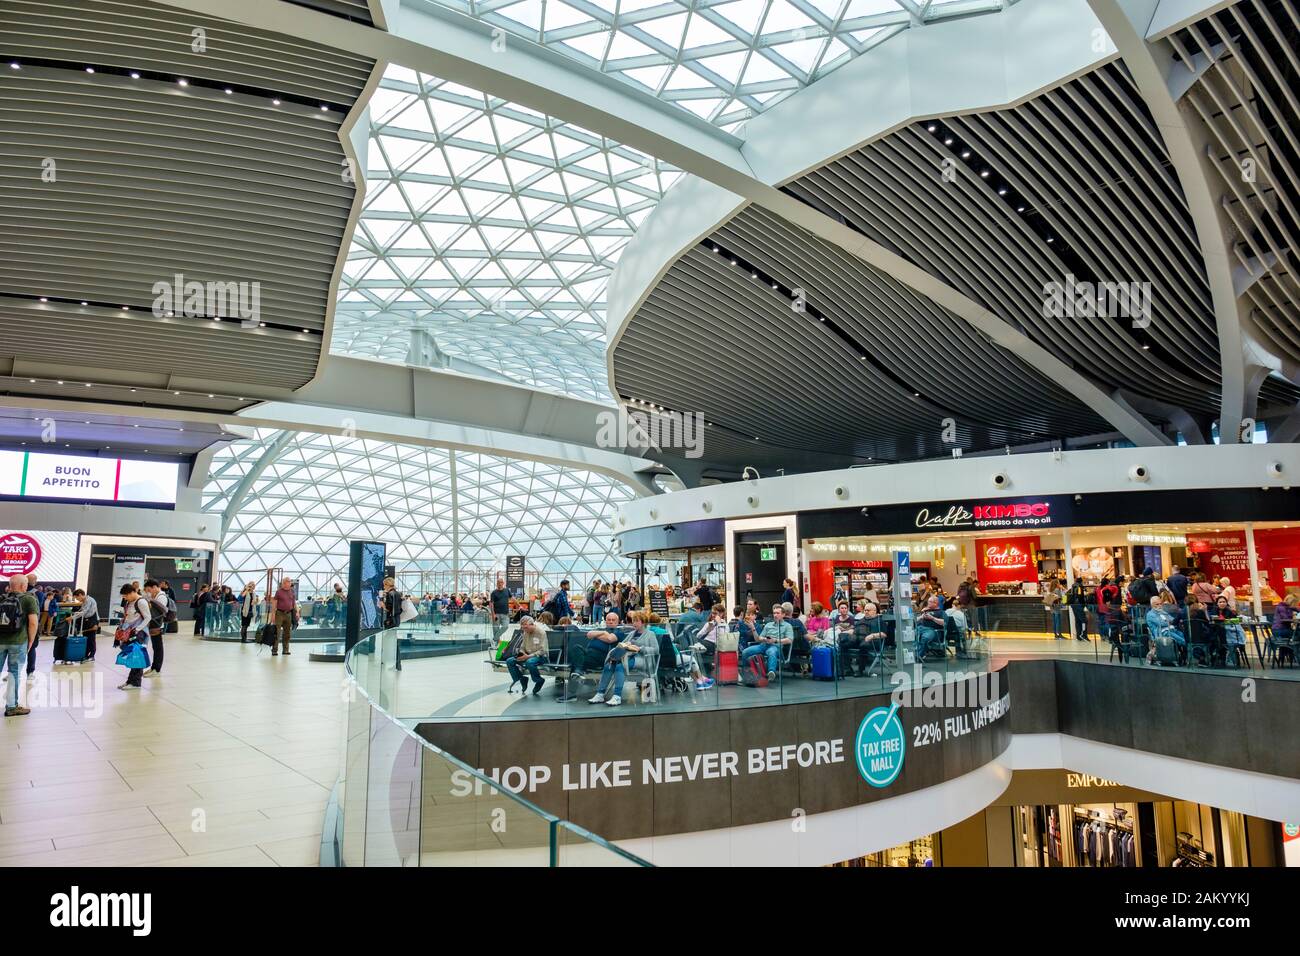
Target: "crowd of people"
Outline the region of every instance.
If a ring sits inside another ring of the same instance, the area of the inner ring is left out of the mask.
[[[1214,577],[1197,570],[1173,566],[1168,577],[1159,580],[1150,566],[1131,577],[1102,578],[1095,586],[1076,581],[1067,593],[1060,583],[1049,583],[1044,592],[1044,605],[1052,614],[1057,637],[1061,638],[1061,620],[1067,608],[1074,611],[1075,626],[1081,639],[1087,640],[1087,620],[1091,615],[1102,639],[1120,643],[1126,638],[1144,634],[1147,639],[1146,660],[1155,662],[1157,654],[1157,639],[1173,641],[1179,663],[1186,663],[1192,653],[1205,663],[1232,667],[1244,662],[1246,638],[1236,589],[1229,577]],[[1273,608],[1270,631],[1273,639],[1289,651],[1298,598],[1293,592]]]

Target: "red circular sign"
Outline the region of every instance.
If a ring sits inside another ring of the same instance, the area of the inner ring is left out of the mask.
[[[30,573],[36,569],[41,560],[41,550],[37,541],[28,535],[19,533],[11,533],[0,539],[0,575],[7,576]]]

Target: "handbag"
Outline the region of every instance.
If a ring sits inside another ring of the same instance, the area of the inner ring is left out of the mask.
[[[399,618],[399,623],[406,623],[418,617],[418,612],[412,601],[408,598],[403,598]]]
[[[116,659],[117,664],[133,669],[145,669],[149,667],[150,661],[148,652],[143,644],[135,641],[126,641],[123,645]]]

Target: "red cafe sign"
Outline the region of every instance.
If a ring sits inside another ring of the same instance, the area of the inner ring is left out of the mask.
[[[1006,545],[990,545],[985,549],[984,558],[985,565],[990,568],[1023,569],[1029,567],[1030,557],[1028,552],[1021,549],[1014,544]]]
[[[915,517],[915,526],[921,529],[979,527],[984,527],[1023,522],[1036,525],[1050,523],[1050,505],[1047,501],[1026,503],[974,505],[968,508],[965,504],[951,505],[946,512],[931,512],[929,508],[920,508]]]
[[[25,574],[34,571],[41,561],[41,549],[35,538],[19,533],[12,533],[0,539],[0,575],[7,577],[16,574]]]

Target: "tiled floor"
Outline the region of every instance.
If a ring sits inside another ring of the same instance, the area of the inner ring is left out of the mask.
[[[41,642],[36,679],[24,689],[32,714],[0,723],[0,866],[49,865],[316,865],[325,804],[338,772],[342,727],[342,665],[310,662],[307,647],[295,647],[292,656],[273,658],[256,647],[202,642],[187,634],[167,638],[164,675],[146,679],[142,691],[118,692],[125,670],[112,664],[115,653],[103,642],[95,665],[58,666],[51,682],[50,643]]]

